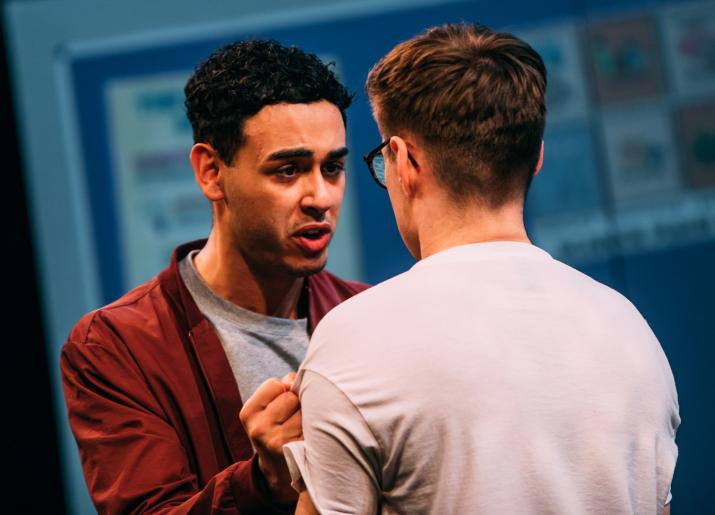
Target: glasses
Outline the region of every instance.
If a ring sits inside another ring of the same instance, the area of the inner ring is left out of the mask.
[[[390,139],[388,138],[366,155],[363,158],[367,165],[375,182],[382,188],[386,188],[385,177],[385,164],[384,157],[381,150],[389,143]]]
[[[381,187],[386,189],[385,174],[385,160],[381,150],[389,143],[391,138],[388,138],[367,154],[363,158],[367,165],[375,182]],[[408,152],[408,157],[414,166],[418,167],[417,163],[412,156]]]

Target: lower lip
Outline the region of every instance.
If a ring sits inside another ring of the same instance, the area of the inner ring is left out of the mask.
[[[302,236],[294,236],[294,239],[299,247],[305,252],[311,254],[316,254],[325,250],[330,242],[331,234],[326,232],[321,234],[318,238],[313,238],[313,239]]]

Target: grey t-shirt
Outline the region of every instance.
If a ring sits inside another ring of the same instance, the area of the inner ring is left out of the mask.
[[[180,274],[199,309],[213,325],[216,330],[238,385],[241,398],[244,403],[265,380],[271,377],[281,377],[290,372],[297,370],[306,353],[309,339],[307,331],[307,318],[293,320],[262,315],[240,307],[222,298],[212,291],[197,272],[192,259],[198,251],[194,251],[179,263]]]

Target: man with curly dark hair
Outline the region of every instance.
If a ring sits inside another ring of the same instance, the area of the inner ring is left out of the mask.
[[[177,247],[168,269],[115,302],[80,319],[63,348],[61,366],[70,421],[79,448],[88,487],[99,513],[291,513],[295,499],[281,450],[283,444],[301,437],[301,416],[296,395],[290,391],[291,376],[305,356],[309,335],[328,310],[367,286],[344,281],[324,271],[328,246],[336,226],[345,184],[345,110],[353,99],[331,70],[315,56],[271,41],[245,41],[220,48],[196,69],[185,87],[187,113],[195,140],[189,156],[197,183],[212,206],[213,224],[208,239]]]

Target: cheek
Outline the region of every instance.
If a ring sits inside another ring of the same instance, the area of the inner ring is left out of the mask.
[[[297,203],[294,195],[283,189],[267,186],[260,188],[255,187],[248,191],[243,191],[241,196],[236,198],[234,204],[234,211],[237,217],[243,218],[243,223],[248,225],[270,227],[280,223],[285,223]]]
[[[285,220],[273,213],[269,214],[261,211],[254,212],[246,212],[244,218],[235,220],[234,231],[237,245],[248,255],[252,255],[256,259],[268,262],[273,262],[275,254],[284,254],[286,243]]]
[[[282,233],[282,228],[285,224],[286,217],[285,213],[281,212],[277,208],[261,198],[250,198],[244,197],[238,204],[234,206],[232,217],[234,231],[237,237],[247,242],[263,242],[274,239]]]
[[[344,176],[343,176],[338,184],[336,184],[333,193],[332,210],[336,213],[340,212],[341,204],[344,199],[345,187],[346,184]]]

